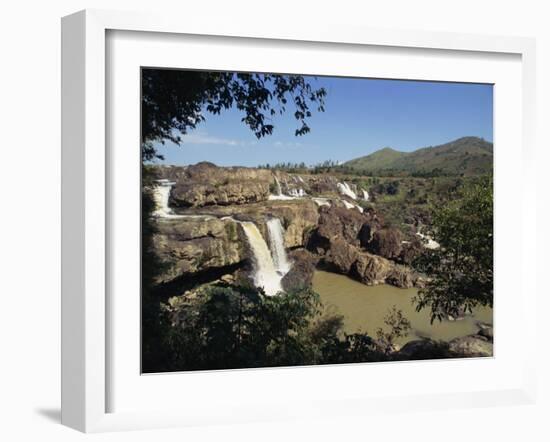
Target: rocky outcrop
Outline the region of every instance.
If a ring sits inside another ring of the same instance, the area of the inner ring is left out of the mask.
[[[432,339],[420,339],[407,342],[400,350],[392,355],[392,358],[396,360],[417,360],[438,359],[451,357],[449,350],[448,344],[444,342],[431,340]]]
[[[265,212],[268,216],[276,217],[280,219],[285,229],[284,235],[285,247],[289,248],[304,247],[311,233],[318,224],[319,216],[318,210],[316,205],[312,200],[307,200],[281,201],[272,201],[266,205]]]
[[[369,252],[390,259],[397,259],[401,255],[403,247],[402,243],[403,239],[403,234],[398,229],[391,227],[378,230],[372,234],[372,239],[365,246]]]
[[[418,279],[418,275],[409,268],[395,263],[382,257],[363,252],[359,254],[352,268],[351,275],[366,285],[375,285],[385,283],[399,287],[408,288],[413,287]]]
[[[355,246],[352,245],[340,238],[335,238],[330,243],[322,259],[324,265],[328,267],[331,270],[344,274],[350,274],[353,266],[361,254],[360,250]]]
[[[401,251],[399,255],[396,260],[398,262],[407,265],[411,265],[417,257],[419,257],[423,252],[424,248],[422,244],[417,237],[413,237],[411,241],[404,241],[402,244]]]
[[[253,203],[268,200],[270,186],[274,180],[273,175],[270,171],[256,168],[234,167],[218,167],[211,163],[203,162],[192,166],[180,167],[174,166],[157,168],[158,177],[171,180],[175,182],[170,195],[170,205],[177,208],[198,207],[213,205],[236,205]]]
[[[416,360],[431,359],[454,358],[483,357],[491,357],[493,354],[493,344],[487,338],[477,335],[468,335],[470,336],[459,337],[447,342],[428,339],[420,339],[407,342],[400,350],[392,354],[392,359],[397,360]]]
[[[293,250],[288,256],[292,263],[292,266],[290,270],[283,278],[281,282],[284,290],[288,291],[301,289],[307,287],[311,287],[315,269],[318,259],[318,257],[304,249]]]
[[[333,271],[348,275],[367,285],[386,283],[401,287],[410,287],[421,284],[421,280],[413,270],[403,264],[410,264],[417,254],[417,243],[403,241],[403,235],[397,228],[383,227],[384,221],[373,208],[360,209],[355,201],[353,206],[343,207],[342,195],[330,199],[330,205],[317,205],[314,200],[307,198],[268,199],[270,193],[300,189],[312,194],[336,194],[338,181],[335,177],[320,175],[296,175],[262,169],[238,167],[218,167],[210,163],[203,162],[187,167],[163,166],[156,168],[157,178],[174,182],[170,195],[169,204],[175,214],[184,217],[162,218],[158,221],[159,230],[154,239],[155,247],[160,258],[168,264],[158,282],[164,283],[184,275],[195,274],[216,269],[222,272],[225,267],[243,264],[252,257],[239,221],[251,221],[257,226],[264,239],[269,240],[267,221],[273,217],[278,218],[284,228],[284,246],[288,253],[305,247],[308,251],[297,252],[293,259],[295,268],[289,272],[284,283],[289,287],[298,286],[303,280],[308,286],[313,271],[312,262]]]
[[[373,212],[360,213],[359,211],[334,206],[330,207],[325,206],[320,208],[319,212],[320,214],[317,229],[313,232],[308,246],[311,250],[321,254],[328,249],[334,240],[339,239],[355,246],[361,245],[361,238],[368,236],[379,227],[379,222],[376,216]]]
[[[418,275],[409,268],[364,250],[360,246],[371,243],[371,237],[380,230],[380,221],[374,211],[369,211],[365,213],[338,207],[322,207],[320,211],[319,223],[317,229],[312,233],[308,246],[309,250],[321,256],[321,262],[327,269],[350,276],[367,285],[373,285],[385,283],[408,288],[414,286],[418,280]],[[391,249],[400,253],[400,249]]]
[[[157,279],[157,283],[166,283],[184,275],[208,271],[214,269],[220,269],[240,263],[249,257],[245,246],[246,242],[243,238],[238,224],[233,221],[206,217],[192,217],[194,218],[165,219],[157,223],[158,232],[154,236],[154,246],[157,255],[166,265],[162,273]]]
[[[211,206],[198,209],[189,209],[185,213],[200,213],[221,218],[221,217],[230,216],[241,221],[251,221],[256,224],[265,238],[267,238],[266,220],[270,217],[275,217],[280,219],[285,229],[284,235],[285,245],[286,248],[292,248],[303,247],[306,243],[311,233],[318,224],[319,215],[317,205],[312,201],[308,199],[295,199],[297,200],[279,201],[267,201],[263,203],[231,206]]]
[[[493,356],[493,343],[483,336],[479,335],[470,335],[463,337],[455,338],[449,342],[449,349],[454,356],[455,357],[489,357]]]
[[[479,323],[478,326],[479,328],[478,335],[482,336],[488,340],[492,342],[493,340],[493,326],[489,324],[481,323]]]

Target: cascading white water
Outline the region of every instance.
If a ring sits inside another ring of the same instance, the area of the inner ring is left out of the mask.
[[[169,201],[170,193],[172,186],[176,183],[170,181],[166,179],[161,179],[156,181],[156,185],[154,189],[154,200],[156,205],[156,209],[153,213],[154,216],[161,217],[170,217],[173,212],[169,205]]]
[[[356,194],[346,182],[340,183],[341,182],[337,183],[337,188],[340,193],[353,199],[357,199],[357,195]]]
[[[363,189],[362,191],[364,200],[367,201],[369,200],[369,195],[367,191]]]
[[[341,201],[347,209],[351,209],[355,208],[356,209],[360,212],[363,213],[363,208],[358,205],[354,204],[353,204],[345,200],[341,200]]]
[[[289,271],[291,266],[288,260],[284,244],[284,230],[281,221],[277,218],[272,218],[267,221],[267,225],[270,242],[272,256],[276,270],[283,276]]]
[[[312,198],[312,199],[319,207],[323,206],[327,206],[329,207],[331,206],[330,201],[326,198],[322,198],[318,197],[320,198]]]
[[[271,200],[290,200],[294,199],[294,197],[286,195],[283,194],[281,185],[277,177],[274,174],[274,177],[276,185],[277,195],[269,195],[268,199]]]
[[[288,184],[285,179],[285,185],[288,193],[286,196],[282,191],[282,187],[278,178],[274,175],[276,186],[277,195],[269,195],[268,200],[290,200],[304,197],[308,194],[301,188],[297,189],[289,189]],[[296,177],[294,177],[294,180],[297,181]]]
[[[305,191],[301,188],[297,189],[291,189],[289,194],[295,198],[299,198],[303,197],[307,195]]]
[[[281,281],[282,277],[277,271],[271,254],[267,244],[261,234],[256,225],[252,222],[241,221],[240,223],[244,231],[249,244],[253,253],[254,277],[254,284],[259,287],[262,287],[267,295],[273,296],[282,291]]]
[[[277,177],[278,176],[274,176],[276,184],[277,192],[277,196],[283,196],[282,191],[280,183]]]

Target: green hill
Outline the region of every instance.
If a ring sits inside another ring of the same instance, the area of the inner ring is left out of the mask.
[[[476,175],[491,172],[493,167],[493,144],[477,137],[464,137],[442,145],[422,148],[411,152],[402,152],[386,147],[369,155],[351,160],[342,165],[358,171],[371,174],[395,172],[413,174],[419,174]]]

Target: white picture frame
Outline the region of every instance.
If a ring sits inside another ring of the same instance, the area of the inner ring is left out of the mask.
[[[109,114],[107,95],[109,91],[106,79],[107,51],[106,37],[108,32],[149,32],[182,36],[210,36],[285,42],[286,46],[299,43],[336,45],[340,48],[363,46],[386,48],[420,49],[474,53],[481,60],[485,54],[510,54],[521,58],[521,117],[517,123],[521,135],[517,154],[521,156],[523,177],[530,177],[534,162],[535,40],[525,38],[351,28],[343,26],[303,26],[299,29],[284,25],[270,26],[247,23],[222,23],[199,17],[183,23],[176,17],[137,13],[87,10],[62,18],[62,351],[62,424],[87,432],[208,424],[212,422],[238,422],[346,414],[367,414],[373,410],[394,412],[410,409],[434,409],[505,404],[533,403],[535,395],[535,378],[534,339],[525,339],[526,347],[521,354],[521,373],[500,388],[480,389],[453,393],[432,391],[426,394],[366,396],[314,398],[309,403],[310,407],[263,407],[246,397],[235,403],[235,412],[203,413],[199,407],[194,414],[183,407],[151,411],[109,411],[109,393],[112,388],[109,373],[112,357],[108,329],[112,321],[107,290],[108,278],[109,210],[108,165],[109,161],[106,125]],[[520,254],[521,294],[518,306],[524,310],[536,304],[536,288],[525,260],[535,246],[534,230],[527,227],[534,221],[535,193],[523,187],[517,192],[521,200]],[[522,317],[520,324],[526,337],[534,336],[535,324]],[[223,372],[225,382],[242,378],[241,374],[229,371]],[[269,376],[288,375],[292,370],[272,369]],[[330,367],[322,373],[329,378],[343,367]],[[410,369],[424,370],[423,362],[408,362]],[[461,369],[461,361],[453,361],[455,371]],[[267,374],[254,374],[261,383]],[[348,370],[360,371],[365,365],[361,364]]]

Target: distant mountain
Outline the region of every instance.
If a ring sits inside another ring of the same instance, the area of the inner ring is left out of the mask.
[[[476,175],[491,172],[493,167],[493,144],[477,137],[464,137],[442,145],[426,147],[410,152],[401,152],[388,147],[379,150],[369,155],[350,160],[342,165],[356,170],[368,173],[382,172],[387,173],[393,171],[402,173],[419,174],[426,174],[435,173],[453,175]]]

